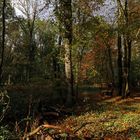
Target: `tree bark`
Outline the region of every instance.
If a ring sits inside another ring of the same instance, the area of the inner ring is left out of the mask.
[[[128,46],[128,78],[129,84],[128,82],[130,88],[131,84],[131,52],[132,44],[132,40],[130,39],[127,40]]]
[[[124,93],[123,97],[126,98],[130,93],[130,67],[131,63],[130,65],[131,61],[131,44],[132,42],[130,38],[130,33],[128,31],[129,26],[129,22],[128,7],[128,0],[125,0],[125,2],[124,7],[125,5],[124,12],[124,22],[125,26],[124,24],[125,29],[124,34]]]
[[[71,42],[70,44],[69,40],[65,40],[65,46],[64,44],[65,48],[65,70],[66,80],[68,84],[68,91],[67,100],[67,104],[69,104],[73,103],[75,97],[74,96],[74,86],[73,71],[72,61],[71,46]]]
[[[123,40],[124,44],[124,62],[123,75],[123,82],[124,80],[123,85],[123,93],[122,97],[125,98],[126,98],[126,94],[127,95],[129,91],[128,82],[128,49],[127,42],[125,34],[123,37],[124,41]]]
[[[64,60],[65,66],[65,72],[66,80],[68,84],[68,91],[66,104],[72,104],[74,100],[75,96],[74,98],[74,80],[73,71],[72,54],[72,4],[71,6],[72,2],[71,0],[65,0],[61,1],[62,0],[58,1],[60,2],[61,16],[60,20],[64,29],[64,42],[65,56]]]
[[[122,96],[122,89],[123,87],[122,88],[123,80],[123,76],[122,78],[123,73],[122,68],[122,40],[120,35],[118,32],[118,91],[119,89],[118,94],[120,96]]]
[[[2,83],[2,79],[3,75],[2,77],[3,74],[3,70],[4,58],[5,44],[5,14],[6,4],[6,0],[3,0],[2,13],[2,39],[1,52],[1,57],[0,70],[0,84]]]

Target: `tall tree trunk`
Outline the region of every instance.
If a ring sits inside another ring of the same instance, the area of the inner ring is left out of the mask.
[[[6,0],[3,0],[2,13],[2,39],[1,52],[1,57],[0,70],[0,85],[2,81],[2,79],[3,75],[2,77],[3,73],[3,70],[4,58],[5,42],[5,14],[6,4]]]
[[[67,100],[67,104],[69,104],[73,103],[75,97],[74,96],[74,80],[73,71],[72,54],[72,1],[70,0],[65,0],[61,1],[61,0],[59,1],[60,5],[61,13],[61,18],[60,20],[63,26],[64,30],[64,41],[65,57],[65,72],[66,80],[68,84],[68,89]]]
[[[122,56],[123,58],[123,53],[125,54],[125,50],[124,48],[124,51],[122,51],[123,47],[122,40],[122,31],[121,31],[124,20],[124,9],[122,4],[120,0],[117,0],[118,10],[118,91],[119,89],[118,95],[124,97],[124,93],[126,89],[126,79],[127,81],[126,76],[126,74],[124,72],[124,66],[125,64],[123,65]],[[124,63],[125,63],[125,59],[126,55],[125,55],[124,56]]]
[[[124,44],[124,62],[123,75],[123,82],[124,80],[123,85],[123,93],[122,97],[125,98],[129,91],[128,78],[128,49],[127,42],[125,34],[123,37],[124,41],[123,40]]]
[[[61,73],[62,75],[61,70],[61,66],[59,62],[60,60],[61,51],[62,47],[61,49],[62,45],[62,42],[61,29],[59,29],[59,35],[58,48],[59,46],[58,51],[58,56],[59,54],[58,60],[59,58],[58,63],[58,78],[59,78],[62,76]],[[60,25],[59,24],[59,26],[60,26]],[[63,69],[62,70],[63,72]]]
[[[132,44],[132,40],[128,38],[127,42],[128,46],[128,81],[129,83],[128,84],[130,88],[131,85],[131,52]]]
[[[67,40],[65,40],[65,46],[64,44],[65,50],[65,72],[66,80],[68,84],[68,91],[67,100],[67,104],[71,104],[74,100],[74,92],[73,79],[74,81],[73,76],[73,71],[72,62],[71,53],[71,49],[70,45],[71,45],[69,41]]]
[[[130,95],[130,71],[131,55],[131,42],[132,42],[130,38],[130,33],[128,32],[129,24],[128,5],[128,0],[125,0],[125,2],[124,7],[125,5],[124,12],[124,20],[125,26],[124,24],[125,29],[124,36],[124,93],[123,97],[126,98],[129,93]]]
[[[123,77],[122,64],[122,39],[120,33],[118,33],[118,91],[119,89],[118,94],[120,96],[122,96],[122,91],[123,85],[122,87],[123,83],[123,79],[122,75]]]

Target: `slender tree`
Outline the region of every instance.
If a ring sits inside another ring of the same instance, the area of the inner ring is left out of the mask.
[[[129,13],[128,9],[129,11],[128,7],[129,9],[128,4],[128,0],[125,0],[124,16],[125,22],[125,28],[126,30],[124,35],[124,39],[125,55],[125,65],[124,63],[125,69],[124,67],[126,77],[125,78],[125,83],[126,81],[125,86],[125,90],[124,97],[125,97],[129,94],[130,90],[130,73],[131,59],[131,55],[132,41],[130,36],[130,32],[128,31],[129,25]]]
[[[5,43],[5,14],[6,4],[6,0],[3,0],[2,13],[2,38],[1,51],[1,57],[0,70],[0,84],[2,81],[3,67],[4,61],[4,57]]]

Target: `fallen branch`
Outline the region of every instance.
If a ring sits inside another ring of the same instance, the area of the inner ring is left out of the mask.
[[[24,140],[35,135],[40,131],[42,131],[46,128],[49,129],[53,129],[60,130],[52,135],[55,135],[56,135],[64,132],[71,135],[76,136],[76,133],[81,130],[81,129],[87,125],[94,123],[96,122],[87,122],[85,123],[84,123],[78,128],[72,132],[66,132],[66,130],[58,126],[50,125],[48,124],[42,125],[37,128],[31,132],[25,135],[22,140]],[[107,119],[102,119],[104,120],[99,120],[102,122],[103,122]],[[52,137],[51,133],[50,135],[48,132],[48,136],[49,135]]]
[[[58,126],[51,125],[47,124],[43,125],[43,127],[48,128],[56,129],[61,130],[62,128]]]
[[[22,139],[22,140],[26,140],[25,139],[30,137],[38,133],[39,131],[44,129],[45,128],[49,129],[48,128],[60,130],[62,130],[62,128],[58,126],[51,125],[47,124],[43,125],[42,125],[37,128],[31,132],[25,135]]]

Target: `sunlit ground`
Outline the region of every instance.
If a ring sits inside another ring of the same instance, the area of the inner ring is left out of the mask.
[[[106,140],[139,140],[140,138],[140,99],[139,97],[131,98],[125,100],[121,100],[120,97],[113,97],[115,98],[108,99],[98,102],[93,101],[90,99],[86,101],[84,107],[86,108],[80,107],[79,108],[79,112],[81,112],[80,115],[70,117],[63,121],[65,122],[64,127],[72,128],[74,132],[75,130],[77,134],[77,135],[82,138],[82,137],[92,139],[100,139],[104,138]]]

